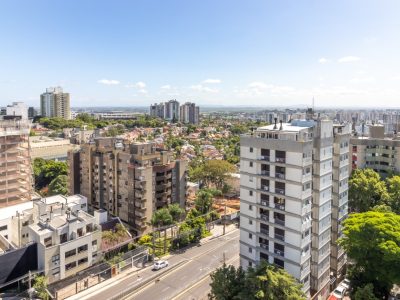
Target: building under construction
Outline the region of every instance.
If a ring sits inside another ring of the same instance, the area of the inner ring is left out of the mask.
[[[29,153],[29,143],[28,139],[30,127],[30,121],[10,117],[8,118],[0,119],[0,207],[12,205],[31,200],[33,192],[32,187],[32,172],[31,161]]]

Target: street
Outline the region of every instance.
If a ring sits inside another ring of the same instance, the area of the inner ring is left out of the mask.
[[[208,284],[208,274],[223,264],[224,258],[227,264],[238,264],[239,260],[239,230],[235,229],[223,236],[214,237],[204,244],[200,246],[195,246],[168,258],[169,266],[164,269],[154,271],[149,267],[141,271],[130,274],[114,283],[97,290],[80,299],[106,300],[114,297],[126,289],[139,285],[150,278],[154,279],[125,296],[122,299],[174,299],[205,299],[203,294],[206,291],[205,297],[209,291]]]

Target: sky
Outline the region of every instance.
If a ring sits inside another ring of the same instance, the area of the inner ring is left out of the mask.
[[[337,0],[333,1],[279,0],[178,0],[105,1],[97,0],[0,0],[0,107],[15,101],[23,101],[32,106],[39,106],[40,95],[49,86],[61,86],[71,94],[71,106],[146,106],[152,103],[174,99],[181,102],[192,101],[201,105],[284,106],[311,105],[314,96],[316,107],[400,107],[400,0]]]

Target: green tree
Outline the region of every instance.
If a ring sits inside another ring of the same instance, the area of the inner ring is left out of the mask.
[[[39,190],[49,185],[51,181],[60,175],[67,175],[67,163],[58,161],[50,160],[45,160],[41,158],[36,158],[34,161],[33,166],[35,181],[35,186],[37,190]]]
[[[208,213],[211,209],[213,204],[214,197],[216,196],[220,196],[221,192],[217,190],[213,189],[202,189],[200,190],[199,190],[196,196],[195,204],[195,208],[201,213],[199,214],[204,214]]]
[[[39,298],[45,300],[49,299],[49,295],[47,292],[47,277],[43,276],[35,276],[34,281],[33,288],[34,288],[36,293]]]
[[[59,175],[50,182],[49,187],[49,195],[57,195],[59,194],[64,195],[68,195],[68,187],[67,189],[68,181],[68,176],[64,175]]]
[[[175,203],[168,206],[168,210],[170,214],[171,215],[174,222],[180,222],[185,213],[185,210],[180,207],[179,204]]]
[[[289,274],[283,269],[278,268],[265,262],[263,262],[255,268],[249,268],[243,277],[243,271],[237,269],[235,274],[232,269],[227,271],[225,266],[218,269],[211,276],[212,280],[211,284],[211,292],[209,295],[209,299],[222,300],[234,299],[247,300],[255,300],[259,299],[266,300],[305,300],[306,296],[301,289],[302,285],[298,283],[294,277]],[[224,289],[228,294],[227,288],[231,288],[228,298],[223,293]],[[235,283],[239,288],[234,288]],[[241,279],[237,277],[238,273]]]
[[[389,196],[388,204],[391,208],[394,213],[400,214],[400,176],[397,175],[386,179],[387,189]]]
[[[226,161],[222,160],[207,160],[201,165],[195,168],[190,171],[191,172],[190,176],[193,180],[198,181],[204,186],[209,187],[214,184],[217,189],[221,190],[229,177],[230,177],[230,173],[234,172],[236,169],[233,165]]]
[[[351,211],[358,212],[364,212],[369,210],[373,207],[377,205],[384,204],[388,201],[389,196],[385,184],[381,179],[379,174],[371,169],[356,169],[353,173],[349,181],[349,206]]]
[[[373,291],[373,287],[374,288],[372,284],[368,284],[363,287],[358,287],[354,294],[354,299],[357,300],[378,300]]]
[[[234,266],[230,265],[228,266],[224,263],[225,264],[210,275],[212,283],[210,283],[211,291],[209,295],[209,299],[222,300],[227,300],[238,299],[238,295],[246,288],[245,274],[246,275],[245,271],[240,267],[236,269]]]
[[[173,224],[173,217],[172,217],[168,208],[163,208],[156,210],[153,214],[153,215],[151,219],[151,223],[153,226],[160,227]]]
[[[372,211],[352,214],[344,221],[343,236],[338,243],[343,246],[348,256],[354,263],[349,267],[349,276],[354,288],[363,287],[370,283],[374,285],[374,294],[380,298],[388,295],[394,283],[400,282],[400,216],[390,212]]]

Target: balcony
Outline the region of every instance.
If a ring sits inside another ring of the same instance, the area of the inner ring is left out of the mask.
[[[285,189],[277,188],[275,188],[275,193],[282,194],[280,195],[285,195]]]
[[[264,228],[260,228],[260,233],[261,233],[265,235],[269,236],[269,230]]]
[[[275,233],[274,238],[278,240],[284,241],[285,239],[284,235],[282,235]]]
[[[284,257],[284,251],[278,250],[279,249],[274,249],[274,253],[282,257]]]
[[[260,219],[265,221],[269,222],[269,215],[264,214],[260,214]]]
[[[269,191],[269,186],[263,185],[261,185],[261,190],[265,191]]]
[[[275,173],[275,177],[281,179],[285,179],[285,174],[283,173]]]
[[[276,157],[275,160],[277,163],[286,163],[286,158],[280,157]]]
[[[285,226],[285,220],[280,220],[282,219],[275,218],[274,221],[274,223],[282,226]]]
[[[270,156],[261,156],[257,158],[259,159],[257,160],[268,161],[269,163],[270,159]]]
[[[261,175],[264,176],[268,176],[269,178],[270,174],[270,171],[265,170],[261,170]]]
[[[286,205],[282,204],[275,203],[274,207],[277,209],[285,211],[283,210],[285,210],[285,206]]]
[[[269,244],[265,243],[261,243],[260,241],[260,247],[268,251],[269,251]]]
[[[261,203],[261,206],[269,207],[269,201],[265,200],[261,200],[260,205]]]

